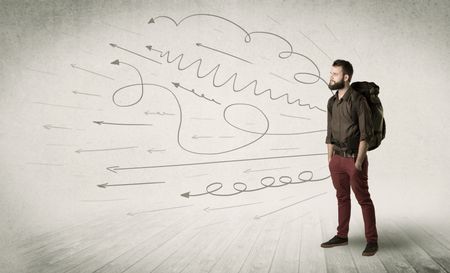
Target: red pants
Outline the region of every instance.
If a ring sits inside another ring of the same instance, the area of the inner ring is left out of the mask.
[[[355,158],[351,157],[344,157],[334,154],[329,164],[333,184],[336,190],[336,195],[338,203],[338,220],[337,235],[340,237],[347,238],[349,229],[349,224],[351,212],[350,187],[351,187],[358,202],[361,207],[364,221],[365,231],[365,235],[367,242],[377,242],[378,236],[376,226],[375,209],[368,190],[368,163],[367,156],[362,165],[362,171],[357,170],[355,166]]]

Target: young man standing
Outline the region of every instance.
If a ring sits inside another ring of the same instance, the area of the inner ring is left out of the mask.
[[[362,209],[367,244],[362,254],[364,256],[372,256],[378,251],[378,239],[375,216],[375,209],[368,190],[368,162],[367,157],[368,141],[372,135],[370,128],[372,128],[371,111],[364,96],[360,95],[349,86],[353,73],[353,68],[350,62],[343,60],[337,60],[332,64],[329,86],[330,90],[337,90],[336,94],[329,99],[327,107],[328,113],[326,142],[328,149],[329,168],[338,203],[338,220],[337,235],[328,241],[321,244],[321,247],[326,248],[348,244],[348,234],[351,208],[350,197],[350,187]]]

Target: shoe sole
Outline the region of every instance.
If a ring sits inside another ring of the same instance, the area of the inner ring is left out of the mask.
[[[348,245],[348,242],[344,242],[346,243],[334,244],[323,245],[322,243],[321,247],[324,248],[331,248],[337,246],[341,246]]]
[[[375,254],[377,251],[373,252],[364,252],[363,251],[362,256],[371,256],[375,255]]]

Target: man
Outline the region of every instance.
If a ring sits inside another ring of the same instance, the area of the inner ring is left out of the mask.
[[[327,142],[329,167],[338,202],[338,220],[337,235],[320,246],[326,248],[348,244],[348,234],[351,208],[350,197],[350,188],[352,189],[357,200],[362,209],[367,243],[366,247],[362,253],[363,256],[372,256],[378,251],[378,239],[375,216],[375,209],[368,190],[368,161],[367,157],[368,141],[372,135],[372,122],[370,109],[365,98],[350,87],[350,83],[353,73],[353,68],[350,62],[343,60],[337,60],[332,64],[329,86],[330,90],[337,90],[336,94],[329,99],[327,107],[328,112],[326,144]]]

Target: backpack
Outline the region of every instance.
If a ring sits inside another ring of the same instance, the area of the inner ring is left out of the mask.
[[[378,96],[379,92],[379,86],[372,82],[363,82],[355,82],[351,84],[352,89],[361,95],[365,97],[370,109],[372,114],[372,118],[373,134],[368,144],[368,150],[370,151],[376,149],[380,145],[386,134],[386,124],[385,120],[383,116],[383,108],[380,100]],[[353,107],[353,119],[357,121],[357,111],[356,107]]]

